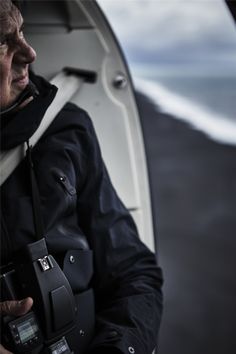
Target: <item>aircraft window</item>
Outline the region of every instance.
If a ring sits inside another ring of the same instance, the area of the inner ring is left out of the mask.
[[[172,0],[168,1],[158,0],[115,1],[99,0],[99,4],[107,16],[118,38],[125,53],[133,77],[138,88],[149,93],[156,102],[163,110],[178,116],[210,134],[222,141],[230,140],[236,142],[235,114],[236,110],[236,30],[234,22],[224,1],[216,0],[191,1],[187,0]],[[217,131],[217,122],[221,123],[225,118],[228,124],[224,131]],[[198,111],[198,115],[191,112],[193,107]],[[204,122],[199,119],[199,114],[205,117]],[[213,120],[216,128],[212,128]],[[233,127],[234,137],[231,131]]]
[[[236,190],[236,114],[236,26],[224,1],[216,0],[173,0],[117,1],[99,0],[99,3],[109,19],[125,53],[138,92],[136,96],[139,107],[149,165],[151,193],[154,204],[153,212],[157,227],[157,250],[164,277],[164,311],[158,343],[158,354],[236,354],[234,327],[236,315],[235,302],[235,273],[231,270],[236,268],[235,247],[236,223],[235,212]],[[235,10],[235,1],[231,0],[231,5]]]

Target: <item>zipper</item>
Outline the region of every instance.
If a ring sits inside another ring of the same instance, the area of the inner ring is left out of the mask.
[[[68,194],[72,196],[76,194],[76,190],[75,188],[70,182],[67,176],[62,172],[59,169],[55,168],[51,170],[53,171],[52,172],[55,176],[57,180],[63,188]]]

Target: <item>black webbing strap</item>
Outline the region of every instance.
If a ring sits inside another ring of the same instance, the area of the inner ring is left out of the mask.
[[[30,172],[31,190],[33,209],[34,222],[35,230],[35,235],[38,241],[44,237],[44,231],[43,220],[41,211],[40,206],[40,197],[37,183],[35,175],[34,167],[32,159],[32,155],[31,150],[32,152],[32,146],[30,146],[28,140],[27,143],[27,156],[29,167]]]

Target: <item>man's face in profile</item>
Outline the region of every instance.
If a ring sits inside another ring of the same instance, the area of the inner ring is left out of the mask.
[[[28,71],[29,64],[33,62],[36,57],[36,53],[29,45],[24,38],[23,31],[23,19],[19,11],[15,6],[11,4],[11,0],[0,0],[0,106],[1,110],[11,106],[28,84],[29,80]]]

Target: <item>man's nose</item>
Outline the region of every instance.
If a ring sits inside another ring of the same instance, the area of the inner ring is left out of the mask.
[[[18,44],[17,49],[15,52],[14,59],[15,63],[22,64],[29,64],[33,62],[36,58],[36,53],[34,49],[28,44],[26,40],[21,40]]]

